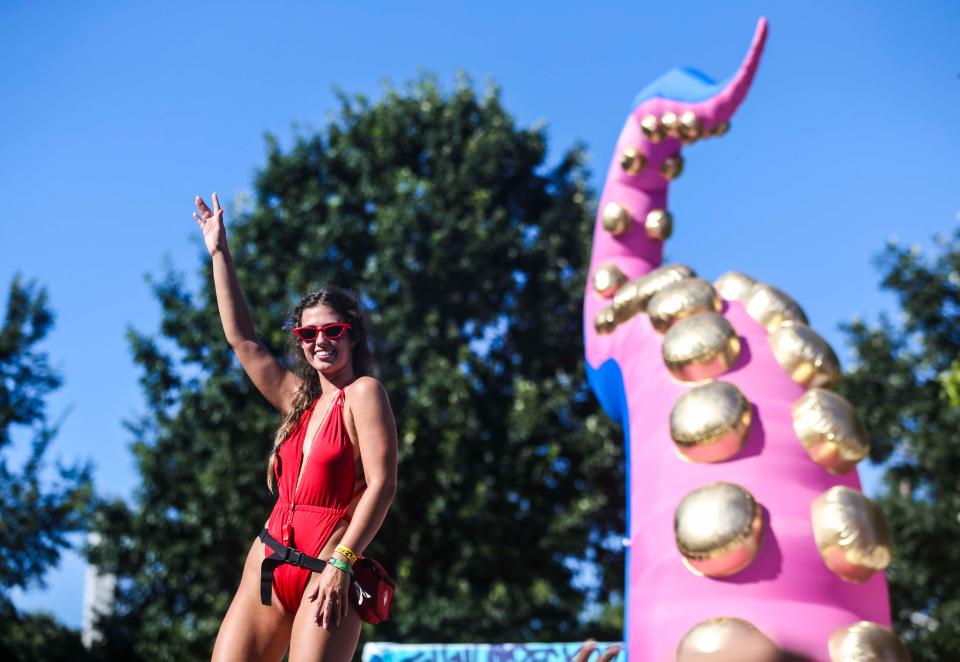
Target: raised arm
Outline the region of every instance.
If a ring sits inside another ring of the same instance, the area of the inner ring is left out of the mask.
[[[256,387],[273,406],[284,412],[288,411],[300,381],[298,377],[283,368],[258,337],[255,330],[254,323],[240,286],[229,250],[223,218],[224,210],[220,207],[217,193],[212,194],[213,210],[199,196],[195,197],[198,212],[192,213],[203,233],[205,245],[211,257],[216,297],[221,321],[227,341],[236,354],[243,368]]]

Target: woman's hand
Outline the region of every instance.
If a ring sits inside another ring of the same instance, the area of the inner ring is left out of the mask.
[[[338,627],[345,617],[349,608],[349,589],[352,576],[328,564],[321,575],[308,599],[316,603],[314,614],[314,621],[328,630]]]
[[[226,235],[223,219],[224,210],[220,207],[217,193],[212,193],[213,210],[210,209],[199,195],[195,200],[199,213],[194,212],[193,216],[202,230],[206,247],[211,257],[227,250]]]

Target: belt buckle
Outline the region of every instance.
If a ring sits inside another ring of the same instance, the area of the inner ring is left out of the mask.
[[[300,566],[302,562],[303,554],[301,551],[292,548],[288,548],[288,552],[286,562],[296,566]]]

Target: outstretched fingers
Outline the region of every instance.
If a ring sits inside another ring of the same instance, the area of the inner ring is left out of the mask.
[[[195,201],[199,214],[193,211],[193,217],[202,229],[204,226],[204,221],[214,219],[212,220],[222,221],[224,211],[220,205],[218,196],[215,191],[212,195],[213,208],[212,210],[200,196],[195,196]]]
[[[197,207],[200,212],[201,219],[212,218],[213,214],[209,207],[203,199],[199,195],[195,197],[195,202]]]

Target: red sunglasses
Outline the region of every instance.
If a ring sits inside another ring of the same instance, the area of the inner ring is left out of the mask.
[[[320,327],[314,326],[302,326],[293,329],[293,333],[304,342],[310,342],[316,340],[321,333],[324,338],[330,340],[340,339],[352,326],[348,323],[330,323]]]

